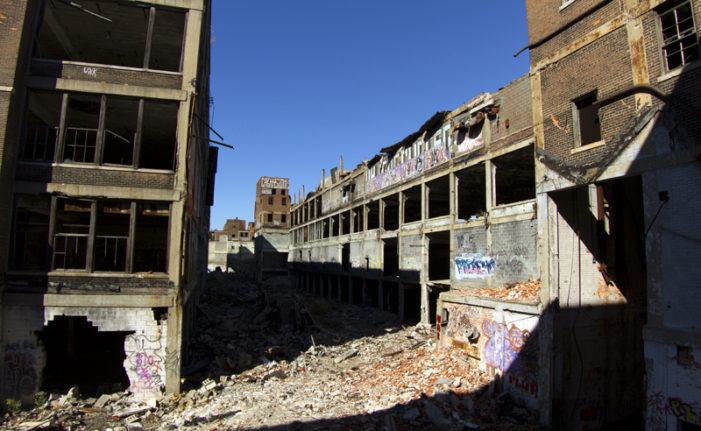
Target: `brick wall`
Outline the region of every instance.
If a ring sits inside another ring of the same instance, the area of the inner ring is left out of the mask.
[[[601,149],[590,150],[585,153],[569,154],[575,144],[572,108],[572,100],[596,89],[599,100],[633,85],[631,64],[626,29],[622,27],[606,36],[601,38],[552,65],[541,73],[542,104],[543,108],[545,149],[567,161],[580,161],[584,158],[597,154]],[[634,97],[631,96],[603,107],[598,111],[601,124],[601,135],[603,140],[610,141],[618,132],[635,111]]]
[[[560,10],[561,0],[527,0],[526,4],[529,36],[529,44],[537,42],[556,31],[581,14],[596,5],[607,0],[576,0],[564,9]],[[535,64],[555,51],[564,47],[578,38],[617,16],[621,12],[618,0],[610,2],[591,14],[589,18],[578,22],[564,30],[559,34],[530,52],[531,64]]]
[[[117,171],[94,168],[73,168],[65,166],[58,166],[27,164],[19,163],[17,167],[16,180],[48,183],[49,182],[63,184],[80,184],[102,186],[128,187],[158,189],[170,189],[174,187],[172,173],[151,173],[127,171]]]
[[[34,60],[31,65],[30,73],[35,76],[81,80],[124,85],[153,87],[162,88],[180,89],[182,85],[182,76],[178,75],[147,71],[125,70],[112,67],[98,66],[86,66]]]
[[[501,89],[495,94],[494,98],[503,100],[498,113],[494,119],[490,120],[490,139],[489,148],[493,151],[524,139],[532,134],[532,111],[530,78],[527,75],[515,80],[511,83]],[[508,127],[505,125],[508,120]]]

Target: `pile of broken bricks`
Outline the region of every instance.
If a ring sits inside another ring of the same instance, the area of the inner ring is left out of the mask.
[[[0,428],[16,430],[46,429],[51,430],[236,430],[264,428],[298,430],[408,430],[443,429],[458,430],[537,429],[537,418],[507,395],[498,393],[498,387],[490,376],[471,365],[461,350],[435,349],[435,330],[428,325],[404,326],[392,315],[373,308],[359,307],[291,294],[284,286],[261,286],[226,275],[218,275],[203,296],[193,361],[185,367],[183,387],[193,386],[176,396],[161,396],[147,403],[135,401],[128,391],[81,400],[75,389],[62,396],[52,396],[43,406],[14,415],[6,415]]]

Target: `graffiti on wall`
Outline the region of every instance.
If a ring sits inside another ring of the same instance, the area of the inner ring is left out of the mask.
[[[37,350],[36,344],[32,341],[25,340],[7,344],[3,348],[4,352],[3,373],[4,390],[3,391],[6,395],[17,398],[23,398],[32,395],[36,389],[37,381],[37,372],[35,366],[35,358]]]
[[[127,369],[131,383],[131,391],[136,394],[147,394],[160,393],[165,384],[164,377],[163,358],[159,355],[161,348],[160,340],[156,339],[152,340],[143,335],[128,335],[125,341],[126,349],[129,354],[127,358],[128,365]]]
[[[479,253],[464,253],[454,258],[455,270],[455,278],[459,280],[468,279],[484,278],[488,276],[493,276],[496,265],[496,261],[493,257]]]
[[[414,177],[420,174],[425,170],[444,162],[450,160],[450,153],[446,145],[440,145],[424,152],[395,167],[366,180],[366,193],[372,193],[397,183]]]
[[[480,127],[480,131],[478,135],[474,137],[470,137],[469,133],[464,133],[464,136],[462,140],[459,140],[456,153],[461,153],[471,151],[480,147],[483,145],[482,132]],[[463,136],[459,136],[459,138]]]
[[[289,179],[285,178],[265,177],[261,177],[261,187],[266,188],[287,189],[289,184]]]
[[[694,424],[701,425],[701,407],[697,401],[688,403],[678,398],[668,398],[661,392],[653,392],[647,403],[648,410],[651,414],[653,422],[662,424],[664,421],[663,417],[669,415],[673,416],[682,421]]]
[[[514,325],[509,328],[505,324],[487,320],[482,321],[482,332],[488,339],[484,348],[484,358],[487,365],[503,373],[507,370],[515,360],[526,342],[530,334],[527,330],[522,330]]]

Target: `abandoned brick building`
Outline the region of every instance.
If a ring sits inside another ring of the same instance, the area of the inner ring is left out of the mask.
[[[0,233],[0,287],[2,291],[2,396],[30,400],[36,390],[64,390],[76,384],[84,394],[126,389],[143,398],[162,392],[179,392],[183,354],[198,287],[203,282],[206,265],[209,218],[217,151],[208,144],[210,0],[109,1],[85,0],[78,3],[49,0],[2,1],[0,20],[0,202],[0,223],[6,227]]]
[[[254,236],[254,244],[257,279],[261,281],[271,276],[286,275],[288,254],[290,221],[289,217],[291,202],[289,191],[289,178],[263,176],[257,181],[254,208],[255,231]]]
[[[494,93],[484,93],[454,111],[437,113],[416,132],[353,169],[330,179],[293,205],[289,267],[298,288],[341,301],[376,306],[399,314],[410,322],[436,323],[441,344],[460,349],[477,365],[500,376],[501,386],[520,402],[539,412],[540,423],[563,429],[700,429],[699,403],[701,336],[698,323],[701,235],[696,215],[701,209],[701,99],[701,64],[698,41],[701,1],[621,0],[526,0],[531,72]]]

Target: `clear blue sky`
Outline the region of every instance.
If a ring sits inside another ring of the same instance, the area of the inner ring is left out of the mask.
[[[212,125],[235,149],[220,148],[210,229],[220,229],[227,218],[253,219],[256,182],[260,176],[290,177],[290,195],[305,186],[307,192],[314,189],[321,179],[321,170],[338,166],[339,156],[343,156],[344,168],[349,169],[414,132],[437,111],[455,109],[481,92],[494,92],[528,71],[528,51],[514,59],[513,54],[528,43],[524,0],[479,1],[469,0],[405,1],[383,0],[251,0],[247,1],[213,0],[211,69]]]

